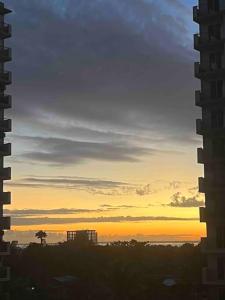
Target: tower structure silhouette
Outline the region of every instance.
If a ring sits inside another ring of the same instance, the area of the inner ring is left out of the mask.
[[[204,165],[204,178],[199,178],[199,191],[205,194],[205,207],[200,207],[200,222],[206,222],[207,237],[202,239],[201,244],[202,252],[206,254],[207,260],[207,267],[203,268],[202,279],[206,292],[208,300],[220,300],[225,299],[225,46],[225,0],[199,0],[199,5],[194,7],[193,11],[194,17],[194,21],[199,24],[199,34],[194,34],[194,48],[200,52],[200,62],[195,63],[195,76],[201,80],[201,90],[196,92],[196,105],[202,108],[202,119],[197,119],[197,133],[203,136],[203,148],[198,148],[198,162]]]
[[[11,26],[5,23],[5,15],[12,12],[4,6],[4,3],[0,2],[0,295],[0,299],[8,299],[7,293],[4,288],[5,284],[3,283],[10,280],[10,269],[5,264],[4,257],[10,254],[10,243],[4,241],[4,231],[10,229],[10,217],[4,216],[3,211],[4,205],[7,205],[11,203],[11,196],[10,192],[4,192],[4,180],[11,180],[11,168],[4,168],[4,157],[11,155],[11,143],[5,143],[5,133],[11,131],[11,120],[5,118],[5,110],[11,108],[11,96],[6,94],[5,95],[6,86],[11,84],[11,72],[5,70],[5,63],[11,61],[11,49],[6,47],[5,46],[5,40],[11,37]]]

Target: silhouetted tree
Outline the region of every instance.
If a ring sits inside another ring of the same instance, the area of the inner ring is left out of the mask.
[[[70,286],[69,290],[68,300],[73,300],[76,293],[76,300],[116,300],[162,300],[166,299],[181,300],[186,300],[195,299],[195,295],[201,287],[201,271],[202,267],[205,263],[205,258],[201,256],[200,247],[188,244],[181,247],[151,245],[133,240],[126,242],[116,242],[106,246],[96,246],[74,242],[55,245],[49,245],[45,247],[39,247],[41,245],[33,244],[17,253],[12,254],[8,259],[8,264],[12,270],[12,279],[10,285],[13,300],[40,299],[44,300],[57,299],[57,292],[51,290],[53,278],[70,275],[77,278],[76,286]],[[172,288],[164,287],[162,283],[168,277],[174,278],[177,284]],[[35,290],[30,290],[30,287],[35,287]]]
[[[43,245],[44,241],[47,236],[47,233],[41,230],[42,231],[38,231],[35,235],[35,237],[36,237],[41,240],[41,245]]]

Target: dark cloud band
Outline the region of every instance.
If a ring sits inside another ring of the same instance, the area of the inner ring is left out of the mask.
[[[19,226],[40,225],[45,225],[50,224],[54,225],[61,224],[66,224],[87,223],[111,223],[132,222],[137,222],[158,221],[195,221],[199,219],[197,218],[188,218],[170,217],[166,217],[162,216],[158,217],[148,216],[141,216],[137,217],[127,216],[126,217],[122,216],[117,216],[113,217],[103,217],[81,218],[49,218],[45,217],[41,218],[13,218],[11,223],[15,226]]]

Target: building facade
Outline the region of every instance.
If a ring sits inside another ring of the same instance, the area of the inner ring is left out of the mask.
[[[207,237],[202,239],[201,245],[203,254],[205,252],[207,259],[207,266],[203,269],[202,278],[203,284],[205,288],[208,300],[225,300],[225,46],[225,0],[199,0],[199,5],[194,7],[194,21],[199,24],[199,34],[194,34],[194,48],[200,52],[200,62],[195,63],[195,76],[201,80],[201,90],[196,92],[196,105],[200,107],[202,112],[202,118],[197,120],[197,133],[203,136],[203,148],[198,149],[198,162],[204,165],[204,178],[199,178],[199,191],[205,194],[205,207],[200,208],[200,221],[206,223]]]
[[[11,73],[5,70],[5,63],[11,61],[11,49],[6,47],[5,46],[5,40],[11,37],[11,26],[5,22],[5,15],[11,12],[9,9],[5,8],[4,4],[0,1],[0,295],[5,295],[5,299],[7,299],[4,289],[4,282],[9,281],[10,277],[10,272],[9,268],[5,265],[4,260],[5,256],[9,255],[10,249],[10,243],[4,241],[4,231],[10,229],[10,217],[3,216],[3,211],[4,205],[9,205],[11,202],[11,194],[4,191],[4,180],[11,180],[11,168],[4,168],[4,157],[11,155],[11,143],[5,143],[5,133],[11,131],[11,120],[5,118],[5,110],[11,108],[11,96],[5,94],[5,92],[7,85],[11,84]]]
[[[86,241],[90,242],[94,245],[98,244],[97,233],[95,230],[78,230],[76,231],[67,231],[67,241],[74,241],[74,240],[82,242],[82,241]]]

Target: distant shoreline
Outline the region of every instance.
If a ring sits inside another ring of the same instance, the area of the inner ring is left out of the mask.
[[[159,245],[168,246],[181,246],[185,244],[194,244],[195,246],[199,244],[201,242],[199,241],[149,241],[149,244],[153,246],[161,246]],[[102,241],[98,242],[98,246],[107,246],[105,245],[110,244],[116,241],[100,242]],[[18,247],[23,249],[29,246],[30,244],[30,243],[26,243],[24,244],[18,244]],[[65,242],[63,241],[56,243],[47,243],[48,246],[55,246],[60,245],[58,244]],[[30,242],[32,243],[34,242]]]

